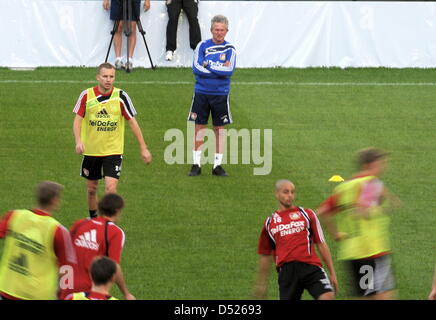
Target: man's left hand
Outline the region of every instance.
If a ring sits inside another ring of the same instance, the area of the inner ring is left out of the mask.
[[[144,162],[144,163],[148,164],[151,163],[152,159],[152,156],[148,149],[146,149],[141,151],[141,156]]]

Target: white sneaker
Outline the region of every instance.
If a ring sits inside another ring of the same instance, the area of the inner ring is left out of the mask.
[[[132,59],[129,59],[129,61],[126,65],[126,69],[131,70],[133,69],[133,66]]]
[[[173,53],[174,55],[173,51],[169,50],[166,52],[166,57],[164,58],[168,61],[172,61],[173,57]]]
[[[116,59],[115,64],[115,68],[119,70],[120,69],[124,69],[125,67],[125,65],[123,61],[121,60],[123,59]]]

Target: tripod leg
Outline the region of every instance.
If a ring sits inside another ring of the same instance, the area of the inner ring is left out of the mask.
[[[130,47],[130,38],[132,30],[131,29],[132,16],[133,6],[132,0],[128,0],[124,2],[123,10],[124,26],[124,30],[126,37],[127,58],[126,68],[126,72],[130,72],[131,70],[131,64],[129,55]]]
[[[112,31],[111,32],[111,36],[112,34],[109,46],[107,52],[105,60],[106,63],[108,60],[108,58],[113,41],[114,37],[115,34],[118,28],[119,22],[120,21],[114,21],[114,26]]]
[[[149,59],[151,66],[152,69],[154,69],[157,67],[153,64],[152,60],[151,55],[149,51],[149,50],[145,37],[145,31],[143,29],[142,24],[140,19],[138,17],[137,23],[138,29],[142,36],[146,49]]]

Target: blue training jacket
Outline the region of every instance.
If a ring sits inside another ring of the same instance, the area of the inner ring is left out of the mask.
[[[199,93],[215,95],[228,95],[230,90],[230,80],[235,68],[236,60],[236,52],[234,46],[226,41],[224,43],[217,45],[211,39],[200,42],[197,46],[194,53],[194,59],[192,68],[196,79],[195,88],[195,92]],[[230,62],[230,66],[223,66],[226,61]],[[202,66],[205,61],[209,62],[206,67]]]

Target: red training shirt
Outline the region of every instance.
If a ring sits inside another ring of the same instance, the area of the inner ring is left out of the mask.
[[[265,222],[259,239],[258,250],[258,254],[269,255],[274,255],[277,268],[288,262],[297,261],[322,267],[321,261],[315,252],[314,243],[324,243],[325,241],[322,229],[316,215],[312,210],[299,207],[294,207],[287,210],[274,212],[272,216],[268,217]]]
[[[103,256],[107,256],[119,264],[121,261],[121,255],[125,240],[125,235],[122,229],[108,219],[103,217],[99,217],[92,219],[82,219],[74,223],[70,230],[72,241],[77,254],[77,266],[74,273],[74,288],[63,290],[61,294],[61,298],[65,298],[69,294],[73,292],[90,292],[92,286],[92,282],[90,276],[90,268],[93,261],[96,257]]]

